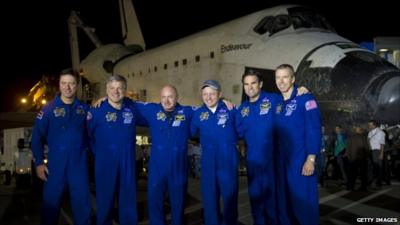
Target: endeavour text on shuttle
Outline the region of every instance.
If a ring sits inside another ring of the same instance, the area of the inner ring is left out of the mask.
[[[235,44],[221,45],[221,53],[237,50],[245,50],[250,48],[252,44],[251,43],[249,44]]]

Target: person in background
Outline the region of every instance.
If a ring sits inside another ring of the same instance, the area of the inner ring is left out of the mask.
[[[395,149],[394,144],[393,146],[393,141],[391,138],[391,137],[386,130],[382,130],[385,134],[385,140],[384,155],[382,165],[382,178],[386,185],[391,185],[391,174],[393,167],[395,163],[395,160],[392,160],[392,155]]]
[[[326,154],[329,143],[328,144],[329,138],[325,131],[325,126],[322,126],[321,129],[322,136],[321,139],[321,148],[319,156],[316,158],[317,170],[318,180],[322,188],[323,186],[324,188],[324,178],[325,172],[326,158]]]
[[[199,179],[201,174],[200,175],[201,169],[201,148],[199,144],[199,141],[193,139],[189,145],[190,146],[188,154],[190,158],[191,166],[191,167],[190,171],[193,178]]]
[[[347,150],[347,155],[349,162],[349,180],[347,186],[348,190],[354,190],[355,182],[358,175],[360,175],[361,179],[361,187],[357,190],[363,191],[367,191],[367,164],[368,160],[369,152],[370,151],[368,142],[367,137],[362,128],[358,125],[354,125],[353,130],[354,128],[353,134],[348,138],[346,152]]]
[[[346,138],[343,129],[341,125],[337,125],[335,128],[336,137],[334,151],[334,155],[336,159],[337,165],[341,175],[341,177],[343,180],[343,184],[347,186],[348,178],[347,171],[348,171],[347,167],[346,148]]]
[[[372,160],[374,176],[376,180],[376,186],[381,188],[382,184],[382,164],[384,155],[385,139],[385,134],[378,126],[377,122],[374,120],[370,120],[368,123],[368,127],[369,131],[368,136],[370,146],[372,154]]]

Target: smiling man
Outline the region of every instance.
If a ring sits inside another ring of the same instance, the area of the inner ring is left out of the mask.
[[[178,93],[175,87],[171,85],[165,85],[160,92],[160,103],[138,103],[137,105],[140,113],[145,119],[151,133],[152,143],[150,154],[148,186],[148,205],[150,224],[162,225],[166,223],[164,208],[164,201],[167,192],[171,206],[172,221],[171,224],[176,225],[180,225],[184,224],[183,216],[184,214],[185,200],[188,177],[188,168],[187,156],[188,140],[190,136],[190,122],[192,117],[193,111],[192,107],[187,106],[183,106],[178,103]]]
[[[109,77],[106,88],[108,98],[106,102],[99,107],[90,109],[87,118],[88,131],[91,141],[93,151],[95,155],[96,202],[97,210],[97,224],[106,225],[112,224],[112,211],[114,204],[114,197],[118,196],[119,214],[119,220],[120,224],[137,224],[136,187],[136,167],[135,162],[136,124],[142,125],[144,121],[137,112],[136,103],[124,98],[127,87],[126,79],[119,75],[113,75]]]
[[[270,224],[276,224],[276,219],[275,185],[274,154],[273,132],[274,122],[274,114],[277,103],[278,94],[268,93],[262,90],[263,82],[261,76],[258,71],[252,70],[248,70],[242,77],[243,88],[247,98],[239,107],[237,117],[237,129],[240,136],[244,138],[247,148],[247,165],[248,189],[250,200],[253,219],[255,225]]]
[[[201,171],[201,185],[205,224],[207,225],[222,224],[228,224],[233,225],[237,224],[238,172],[238,152],[236,147],[237,143],[237,134],[235,128],[235,118],[237,109],[229,110],[221,100],[222,94],[220,84],[214,80],[207,80],[202,85],[202,93],[203,105],[194,112],[191,125],[191,132],[193,136],[199,133],[202,148]],[[221,195],[223,203],[223,212],[221,216],[219,202]]]
[[[320,111],[317,103],[313,95],[308,94],[297,96],[297,90],[295,84],[295,78],[293,66],[287,64],[283,64],[277,67],[275,74],[276,85],[281,93],[281,98],[276,109],[276,130],[278,138],[278,153],[277,162],[278,168],[277,172],[278,180],[277,188],[278,198],[280,224],[319,224],[319,216],[317,179],[315,171],[315,159],[321,147],[321,124]]]
[[[37,176],[44,181],[42,224],[57,224],[59,216],[62,199],[65,190],[69,190],[74,218],[74,224],[90,224],[91,209],[89,187],[87,161],[87,145],[85,124],[85,120],[88,110],[88,106],[77,99],[76,94],[79,75],[77,72],[71,69],[61,71],[59,79],[59,86],[60,94],[40,111],[35,122],[32,139],[32,149]],[[44,164],[44,146],[47,144],[49,148],[48,155],[48,164]]]

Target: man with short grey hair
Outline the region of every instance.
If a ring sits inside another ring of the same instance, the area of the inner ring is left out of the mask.
[[[135,103],[124,98],[126,92],[127,84],[126,79],[119,75],[113,75],[108,79],[106,91],[108,98],[99,108],[93,108],[89,110],[87,118],[88,131],[91,141],[92,147],[95,157],[96,200],[97,210],[97,224],[112,224],[112,211],[114,204],[114,197],[117,196],[119,205],[119,220],[120,224],[137,224],[136,191],[136,163],[135,159],[136,125],[144,123],[137,110]]]

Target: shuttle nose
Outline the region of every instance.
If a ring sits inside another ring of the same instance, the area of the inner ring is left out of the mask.
[[[391,121],[398,121],[400,117],[400,74],[396,73],[397,74],[391,74],[387,76],[382,76],[387,78],[379,82],[380,84],[377,88],[377,96],[375,116],[377,120],[384,122]]]
[[[376,113],[377,117],[383,117],[379,120],[386,121],[395,121],[399,119],[400,115],[400,77],[392,77],[384,83],[382,87],[378,98],[377,107],[377,111]]]

